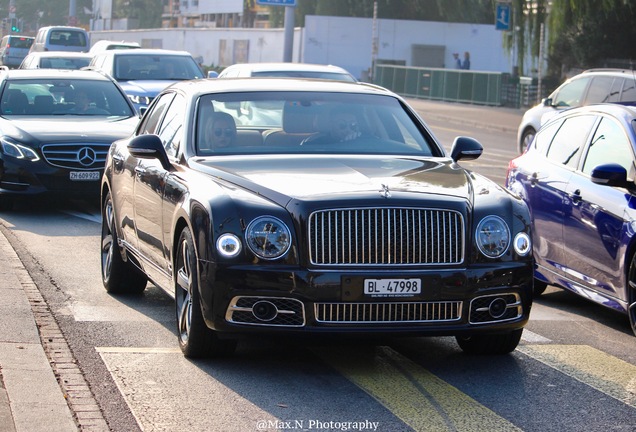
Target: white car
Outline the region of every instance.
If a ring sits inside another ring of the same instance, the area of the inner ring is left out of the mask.
[[[356,82],[357,80],[353,75],[343,68],[333,65],[314,64],[283,62],[279,63],[273,63],[241,63],[232,65],[224,69],[217,78],[243,77],[286,77],[305,78],[328,79],[334,80]]]
[[[132,49],[141,48],[140,44],[136,42],[119,41],[105,40],[100,40],[95,43],[90,49],[89,53],[95,53],[104,51],[108,50],[121,49]]]
[[[564,109],[593,104],[593,103],[636,101],[636,77],[632,71],[619,69],[592,69],[583,72],[567,80],[539,104],[526,111],[518,128],[517,140],[519,152],[523,153],[534,138],[542,123],[560,111]]]

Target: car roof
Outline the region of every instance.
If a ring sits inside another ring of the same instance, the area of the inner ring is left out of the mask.
[[[225,69],[243,69],[250,70],[254,72],[273,71],[308,71],[331,72],[340,72],[349,73],[344,69],[334,65],[300,63],[282,62],[267,62],[265,63],[240,63],[229,66]]]
[[[120,49],[108,50],[101,52],[95,54],[98,55],[115,55],[119,56],[126,55],[132,55],[136,56],[145,55],[165,55],[180,56],[184,56],[193,57],[190,53],[186,51],[174,50],[158,49],[142,48],[136,49]]]
[[[98,71],[86,70],[54,69],[12,69],[0,71],[0,76],[4,75],[8,79],[12,80],[41,78],[54,79],[85,79],[111,81],[111,80],[108,76]]]
[[[558,113],[544,123],[547,124],[565,117],[578,114],[591,113],[591,114],[598,113],[606,113],[618,118],[624,117],[628,120],[632,119],[636,117],[636,102],[630,102],[624,103],[618,102],[613,103],[601,103],[582,106],[566,109]]]
[[[178,82],[170,86],[171,89],[178,89],[186,93],[197,95],[209,93],[264,92],[288,91],[293,92],[316,92],[320,93],[333,92],[386,95],[399,98],[398,95],[382,87],[366,83],[330,80],[318,80],[298,78],[272,78],[242,77],[240,78],[208,79],[192,80]]]
[[[84,58],[91,58],[94,56],[86,52],[62,51],[40,51],[36,52],[32,52],[27,55],[30,57],[40,57],[69,58],[73,57]]]

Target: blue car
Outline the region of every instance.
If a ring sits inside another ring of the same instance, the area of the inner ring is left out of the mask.
[[[204,78],[204,74],[199,65],[189,52],[181,51],[175,51],[160,49],[115,49],[96,53],[88,68],[100,70],[107,73],[115,79],[133,103],[139,113],[143,113],[153,99],[165,88],[178,81]]]
[[[536,260],[534,295],[541,295],[548,284],[566,289],[602,305],[628,315],[632,330],[636,335],[636,107],[618,104],[600,104],[568,110],[550,119],[539,131],[525,153],[510,162],[505,186],[526,201],[530,210],[533,229],[533,245]]]

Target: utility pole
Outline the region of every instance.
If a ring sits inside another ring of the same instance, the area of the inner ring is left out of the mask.
[[[293,58],[293,39],[294,35],[295,15],[295,7],[285,6],[284,25],[284,62],[292,62]]]
[[[77,25],[76,6],[76,0],[69,0],[69,13],[67,23],[68,21],[68,25],[72,26],[76,26]]]

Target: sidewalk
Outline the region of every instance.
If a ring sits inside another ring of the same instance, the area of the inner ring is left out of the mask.
[[[0,330],[0,373],[2,377],[2,387],[0,391],[0,429],[9,432],[61,431],[65,432],[78,430],[68,405],[54,374],[41,342],[33,311],[24,284],[30,284],[37,290],[4,234],[0,231],[0,303],[0,313],[3,318]]]
[[[0,226],[0,317],[0,409],[0,431],[7,432],[75,432],[79,431],[108,432],[109,428],[78,365],[54,317],[42,295],[7,238],[4,227]]]

